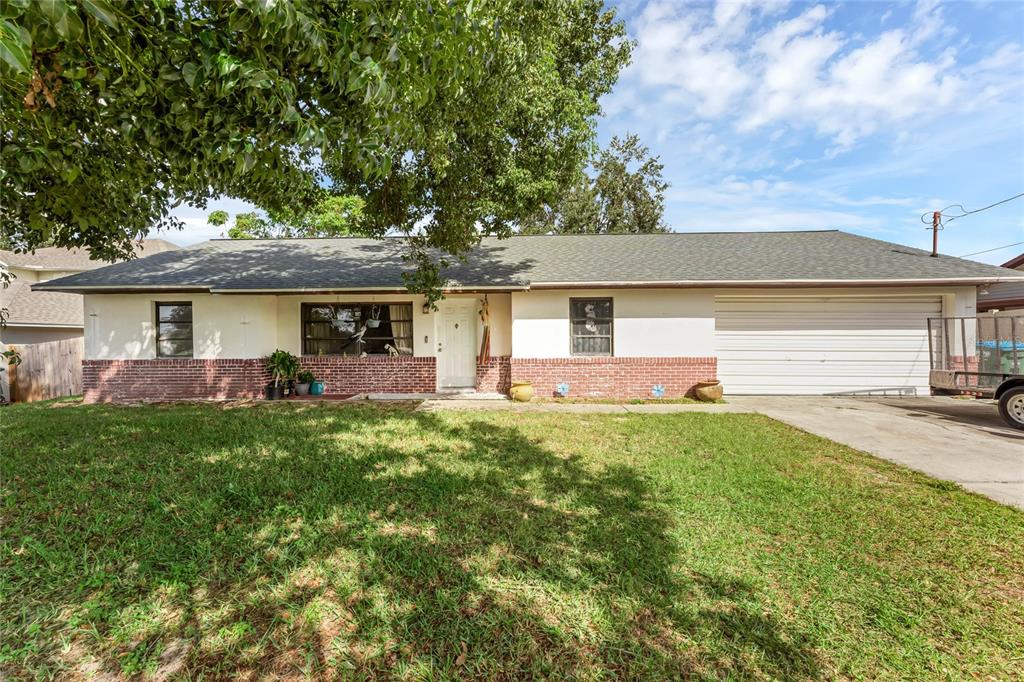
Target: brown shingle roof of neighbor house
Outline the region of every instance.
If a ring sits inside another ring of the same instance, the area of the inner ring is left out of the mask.
[[[18,253],[6,250],[0,250],[0,263],[12,267],[44,271],[78,271],[98,268],[110,264],[104,261],[91,259],[86,249],[67,249],[56,247],[43,247],[29,253]],[[146,239],[136,247],[136,257],[140,258],[181,248],[171,242],[161,239]]]
[[[0,287],[0,307],[8,310],[7,324],[14,326],[53,327],[83,327],[83,305],[81,297],[77,294],[52,291],[32,290],[32,283],[22,279],[13,278],[7,287]],[[83,271],[102,267],[105,262],[89,259],[87,251],[80,249],[71,250],[52,247],[39,248],[33,253],[21,254],[0,250],[0,262],[9,267],[45,272],[78,270]],[[178,249],[177,245],[162,239],[147,239],[135,249],[139,258]]]
[[[1004,263],[1001,267],[1012,269],[1024,269],[1024,253],[1021,254]]]
[[[9,287],[0,289],[0,307],[8,310],[9,317],[7,324],[12,326],[83,327],[83,306],[82,297],[76,294],[45,291],[31,291],[31,283],[16,279],[11,282]]]
[[[683,233],[621,235],[523,236],[505,239],[485,238],[478,247],[443,271],[454,289],[521,289],[534,288],[670,286],[785,286],[959,283],[969,285],[1024,277],[1023,273],[949,256],[930,257],[927,251],[833,230],[829,231],[773,232]],[[210,291],[214,293],[405,290],[402,274],[411,267],[402,257],[405,249],[404,239],[215,240],[140,260],[117,264],[35,285],[34,290],[79,291]]]

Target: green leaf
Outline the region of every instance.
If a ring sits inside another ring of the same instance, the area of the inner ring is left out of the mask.
[[[22,15],[29,6],[31,0],[0,0],[0,18],[11,18]]]
[[[166,64],[162,64],[159,70],[159,77],[161,80],[172,81],[181,80],[181,74],[173,66]]]
[[[83,8],[95,19],[103,23],[112,28],[117,29],[119,24],[115,10],[104,0],[81,0]]]
[[[30,43],[24,40],[28,33],[5,19],[0,26],[0,61],[7,64],[18,73],[25,73],[31,70],[30,50]]]
[[[184,79],[190,87],[194,87],[198,71],[198,66],[194,63],[188,62],[183,65],[181,72]]]
[[[67,11],[67,7],[64,0],[37,0],[37,6],[40,12],[53,24],[60,20]]]
[[[81,33],[83,29],[83,24],[75,11],[67,6],[64,0],[38,0],[39,10],[48,21],[50,26],[63,38],[76,39]]]

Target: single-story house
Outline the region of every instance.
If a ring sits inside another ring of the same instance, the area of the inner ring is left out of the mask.
[[[1005,282],[979,287],[978,305],[978,312],[988,312],[1001,315],[1024,315],[1024,279],[1019,281]],[[1024,252],[1016,257],[1006,262],[1001,267],[1024,272]]]
[[[99,267],[107,263],[91,259],[87,250],[44,247],[30,253],[19,253],[0,249],[0,264],[14,276],[7,287],[0,287],[0,309],[6,309],[9,315],[5,328],[0,329],[0,343],[21,345],[83,337],[83,310],[81,296],[77,294],[46,291],[32,291],[32,285]],[[142,257],[178,248],[175,244],[159,239],[147,239],[137,246],[136,255]]]
[[[295,354],[335,394],[431,392],[437,390],[505,391],[511,380],[532,380],[538,395],[551,395],[559,386],[571,396],[647,397],[685,395],[698,380],[717,377],[731,394],[830,394],[900,388],[928,392],[928,317],[975,314],[977,286],[1024,279],[1023,273],[837,231],[541,236],[488,239],[445,272],[450,284],[436,311],[406,289],[402,274],[408,269],[402,239],[218,240],[37,284],[33,290],[82,293],[86,323],[85,397],[89,401],[112,400],[257,397],[268,380],[263,358],[279,347]],[[490,349],[482,352],[485,325]]]

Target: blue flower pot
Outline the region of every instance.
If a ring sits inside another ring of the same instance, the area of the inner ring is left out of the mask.
[[[313,381],[310,385],[309,391],[311,395],[323,395],[325,388],[324,382],[320,381]]]

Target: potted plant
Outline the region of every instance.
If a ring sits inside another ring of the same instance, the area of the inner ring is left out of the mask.
[[[273,381],[265,389],[265,398],[271,400],[283,398],[286,382],[295,375],[299,365],[296,356],[284,350],[277,349],[267,358],[267,368],[271,373]]]
[[[698,399],[705,402],[714,402],[722,399],[723,395],[723,388],[718,379],[709,379],[697,380],[694,391]]]
[[[369,318],[365,322],[367,327],[373,329],[377,329],[380,325],[380,308],[376,305],[371,306],[371,313]]]
[[[312,372],[308,370],[303,370],[298,372],[295,387],[295,394],[302,396],[309,395],[310,385],[314,382],[315,378]]]
[[[520,402],[529,402],[534,396],[534,389],[531,381],[520,381],[512,380],[509,394],[513,401]]]

